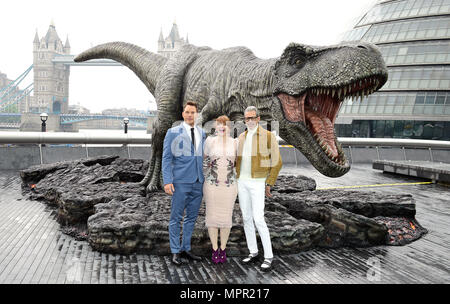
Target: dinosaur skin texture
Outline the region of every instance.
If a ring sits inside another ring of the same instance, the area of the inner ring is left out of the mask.
[[[262,121],[266,121],[273,126],[278,123],[279,136],[302,152],[316,169],[323,174],[330,177],[340,177],[349,171],[350,165],[336,137],[334,130],[334,122],[344,98],[362,98],[381,88],[387,80],[387,69],[378,48],[372,44],[360,42],[321,47],[292,43],[287,46],[279,58],[267,59],[257,58],[247,47],[236,47],[219,50],[191,45],[185,45],[174,56],[169,59],[128,43],[122,42],[112,42],[93,47],[78,55],[74,61],[79,62],[100,58],[109,58],[122,63],[134,71],[155,98],[158,106],[158,116],[153,126],[152,151],[149,170],[140,184],[146,186],[147,193],[162,188],[161,159],[164,136],[169,128],[177,121],[182,120],[181,112],[184,104],[189,100],[196,101],[199,106],[199,114],[198,123],[204,126],[216,117],[226,114],[234,122],[243,121],[243,113],[246,107],[252,105],[259,109]]]

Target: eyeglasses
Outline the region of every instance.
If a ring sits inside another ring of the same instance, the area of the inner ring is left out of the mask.
[[[259,116],[254,116],[252,117],[246,117],[244,118],[245,122],[247,122],[251,120],[252,121],[256,121]]]

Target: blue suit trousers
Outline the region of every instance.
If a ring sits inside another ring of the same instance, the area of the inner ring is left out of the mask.
[[[179,253],[183,251],[191,251],[191,239],[198,213],[201,204],[203,193],[203,183],[198,181],[194,183],[173,183],[175,190],[172,197],[171,214],[169,224],[170,247],[172,253]],[[183,232],[181,243],[180,242],[181,223],[182,222],[185,209],[186,213],[182,226]]]

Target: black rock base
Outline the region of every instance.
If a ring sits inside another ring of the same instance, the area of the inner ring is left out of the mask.
[[[42,200],[58,209],[58,220],[62,226],[62,231],[78,239],[87,240],[94,249],[99,251],[124,254],[135,253],[170,254],[168,224],[170,216],[170,197],[161,191],[145,196],[145,189],[137,183],[144,177],[149,162],[136,159],[122,159],[117,156],[103,156],[99,157],[32,167],[20,172],[24,194],[35,200]],[[363,246],[384,245],[404,245],[419,238],[427,232],[415,219],[415,203],[412,195],[383,195],[372,192],[327,190],[317,191],[315,180],[302,176],[280,176],[272,191],[273,197],[266,200],[265,218],[270,231],[274,253],[295,253],[317,247]],[[227,247],[227,254],[231,256],[248,254],[241,215],[237,199],[233,214],[233,224]],[[209,255],[211,247],[205,223],[205,207],[202,203],[192,238],[192,250],[198,254]]]

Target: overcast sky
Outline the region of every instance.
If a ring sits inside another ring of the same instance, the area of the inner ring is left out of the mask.
[[[375,4],[377,0],[262,0],[258,1],[240,0],[214,1],[198,0],[183,1],[103,0],[43,0],[35,1],[16,0],[12,1],[2,1],[0,9],[0,72],[7,74],[8,78],[15,79],[32,64],[33,39],[37,29],[39,38],[45,35],[51,22],[55,24],[58,35],[65,42],[68,35],[71,46],[71,54],[77,54],[97,44],[114,41],[122,41],[136,44],[152,52],[157,52],[157,42],[161,27],[166,38],[175,20],[181,36],[185,38],[188,33],[190,43],[199,46],[209,46],[215,49],[220,49],[235,46],[248,46],[259,58],[271,58],[280,56],[285,47],[291,42],[295,42],[316,45],[329,45],[338,43],[343,33],[352,28],[362,15]],[[125,107],[145,110],[156,108],[153,97],[135,75],[127,67],[71,67],[69,104],[79,104],[88,108],[93,112],[99,112],[103,109]],[[20,85],[22,89],[34,80],[31,75]]]

